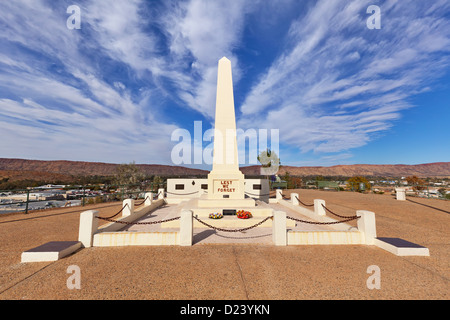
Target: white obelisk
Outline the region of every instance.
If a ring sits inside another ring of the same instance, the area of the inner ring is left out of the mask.
[[[208,199],[244,199],[244,176],[239,169],[237,141],[236,136],[236,125],[231,62],[225,56],[218,62],[218,72],[214,137],[213,168],[208,177]]]

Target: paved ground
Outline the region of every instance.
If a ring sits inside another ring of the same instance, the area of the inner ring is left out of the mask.
[[[20,264],[20,253],[49,241],[77,240],[80,209],[72,208],[51,210],[27,215],[19,214],[0,217],[1,240],[0,245],[0,299],[277,299],[448,299],[450,291],[450,233],[450,201],[409,198],[413,201],[397,201],[390,195],[378,195],[343,192],[329,192],[310,190],[296,190],[304,202],[311,203],[314,198],[324,199],[330,209],[343,215],[353,215],[358,208],[376,212],[377,232],[379,237],[397,237],[423,245],[430,249],[431,257],[398,257],[376,247],[368,246],[299,246],[277,247],[267,244],[233,244],[195,245],[191,247],[166,246],[152,247],[85,248],[57,262]],[[72,265],[80,266],[81,273],[81,289],[68,290],[67,285],[67,268]],[[368,290],[366,283],[369,276],[366,269],[371,265],[377,265],[381,271],[381,289]],[[85,209],[97,208],[103,216],[110,216],[121,208],[120,204],[102,204],[86,207]]]

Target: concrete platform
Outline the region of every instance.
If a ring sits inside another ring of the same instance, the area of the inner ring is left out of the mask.
[[[231,207],[229,208],[237,207],[235,208],[241,207],[245,208],[249,207],[254,207],[255,205],[255,200],[251,198],[248,198],[244,199],[199,199],[196,205],[200,208],[218,208],[216,207],[224,208]]]
[[[238,207],[238,209],[231,207],[227,208],[229,207],[203,208],[193,208],[189,209],[192,210],[194,215],[196,215],[201,218],[208,218],[210,214],[215,212],[222,213],[223,213],[223,210],[228,210],[232,209],[237,211],[240,210],[249,211],[252,215],[254,217],[265,217],[272,216],[273,214],[273,208],[269,207],[263,207],[257,206],[259,207]]]
[[[145,246],[156,245],[160,246],[167,245],[180,245],[180,237],[179,232],[105,232],[103,233],[99,233],[94,235],[93,245],[96,247],[123,246]]]
[[[235,216],[225,216],[220,219],[211,219],[207,217],[201,217],[197,217],[202,221],[209,225],[220,228],[235,228],[237,229],[249,227],[258,223],[268,217],[253,217],[249,219],[240,219]],[[161,224],[161,228],[179,228],[180,224],[180,220],[175,220],[173,221],[165,222]],[[194,228],[209,228],[203,224],[195,219],[194,218],[193,224]],[[258,227],[272,227],[272,219],[268,219]],[[296,227],[295,221],[287,220],[287,227]]]
[[[26,251],[22,253],[21,258],[21,263],[28,262],[37,262],[56,261],[72,253],[81,248],[81,241],[52,241]]]
[[[429,256],[429,249],[420,245],[398,238],[379,237],[375,239],[375,245],[381,248],[398,256]]]

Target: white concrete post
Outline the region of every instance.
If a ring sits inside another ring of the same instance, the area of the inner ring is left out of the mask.
[[[134,212],[134,200],[132,199],[127,199],[123,200],[122,206],[127,206],[123,209],[122,213],[122,217],[129,216],[133,214]]]
[[[84,247],[91,247],[93,242],[93,234],[97,231],[98,227],[98,221],[97,217],[99,212],[95,210],[89,210],[81,213],[80,215],[79,234],[78,241],[80,241]]]
[[[405,201],[406,199],[406,190],[403,188],[395,188],[396,194],[396,199],[398,200]]]
[[[159,190],[158,188],[158,200],[160,199],[164,199],[165,192],[164,188],[160,188]]]
[[[323,206],[326,206],[325,201],[325,200],[318,199],[314,199],[314,210],[315,214],[320,216],[324,216],[326,215],[325,208],[324,210]]]
[[[181,212],[180,225],[180,246],[192,246],[193,232],[193,211],[189,210],[182,210]]]
[[[298,197],[298,193],[291,193],[290,198],[291,196],[291,203],[294,205],[298,206],[299,204]]]
[[[286,216],[286,212],[280,211],[274,211],[272,226],[273,241],[274,245],[279,246],[286,246],[287,244],[287,229]]]
[[[276,199],[277,201],[282,200],[282,189],[276,189]]]
[[[376,230],[375,213],[370,211],[362,210],[357,210],[356,215],[361,217],[357,220],[357,226],[359,231],[364,233],[365,241],[366,245],[373,245],[376,237]]]
[[[150,206],[152,204],[153,198],[153,194],[152,192],[148,192],[144,194],[145,199],[144,206]]]

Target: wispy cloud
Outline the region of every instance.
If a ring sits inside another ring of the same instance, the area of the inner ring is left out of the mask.
[[[83,7],[83,12],[98,13],[97,18],[90,20],[89,14],[83,15],[83,23],[90,23],[92,29],[83,37],[80,31],[67,30],[65,23],[65,6],[52,8],[47,2],[2,2],[1,11],[9,13],[0,19],[5,32],[0,36],[3,45],[0,51],[0,88],[4,99],[0,99],[0,120],[1,150],[8,150],[9,155],[27,154],[31,157],[50,158],[58,157],[83,160],[122,161],[158,162],[170,161],[170,146],[163,141],[170,141],[170,134],[177,126],[159,121],[148,111],[146,90],[134,95],[123,83],[104,81],[107,74],[102,69],[109,66],[97,62],[92,55],[85,55],[86,51],[99,51],[97,58],[101,58],[103,52],[112,59],[112,63],[126,63],[136,73],[146,68],[157,74],[155,60],[146,59],[146,47],[141,45],[148,37],[138,32],[136,11],[138,3],[122,2],[114,5],[108,2],[96,2],[91,8]],[[92,40],[88,47],[84,42],[87,38]]]
[[[240,44],[246,15],[252,10],[252,6],[258,3],[245,0],[229,1],[214,1],[194,0],[189,2],[179,2],[171,8],[171,13],[160,18],[169,39],[169,46],[171,58],[178,64],[185,67],[192,75],[191,82],[181,78],[177,83],[180,97],[192,108],[203,114],[209,119],[214,119],[217,73],[217,61],[225,55],[233,62],[233,76],[236,83],[240,76],[240,70],[237,58],[233,52]]]
[[[7,156],[124,162],[128,161],[170,163],[171,134],[176,127],[192,128],[186,119],[213,121],[216,95],[217,61],[224,55],[232,61],[234,83],[239,86],[240,100],[236,99],[238,126],[243,129],[280,128],[281,146],[295,163],[299,160],[295,150],[315,155],[325,163],[350,159],[351,149],[366,145],[379,135],[388,131],[412,105],[410,97],[430,89],[449,67],[450,36],[449,1],[438,0],[430,4],[420,1],[382,1],[382,30],[368,30],[366,25],[368,1],[285,1],[273,3],[246,0],[130,1],[78,1],[82,14],[81,30],[69,30],[66,25],[68,1],[0,1],[0,150]],[[252,56],[261,59],[268,48],[276,58],[252,64]],[[267,42],[275,45],[269,48],[263,45]]]
[[[438,79],[449,66],[450,34],[449,22],[441,12],[448,12],[448,2],[434,3],[434,7],[426,11],[426,4],[419,2],[407,2],[386,1],[382,6],[382,30],[367,30],[365,22],[368,16],[365,12],[369,2],[361,1],[318,1],[306,14],[291,24],[288,42],[280,55],[252,87],[241,108],[244,115],[240,122],[244,127],[250,123],[259,122],[268,127],[280,128],[280,138],[283,143],[300,148],[304,152],[313,151],[317,153],[341,152],[367,144],[375,133],[387,131],[401,115],[401,111],[411,106],[407,99],[419,91],[434,79]]]

